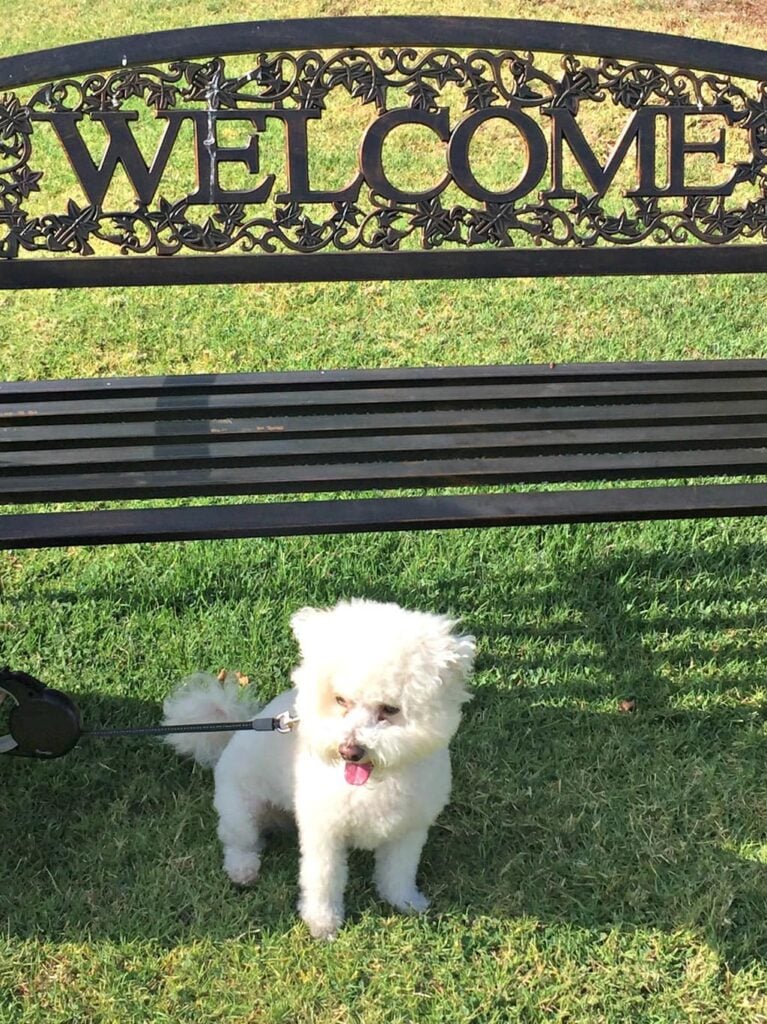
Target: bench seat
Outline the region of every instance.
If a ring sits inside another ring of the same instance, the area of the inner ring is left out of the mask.
[[[0,383],[0,502],[13,510],[0,516],[0,547],[13,548],[151,540],[168,540],[494,525],[754,514],[767,512],[767,486],[759,483],[688,484],[689,479],[767,475],[767,359],[322,371]],[[339,498],[165,508],[132,507],[84,512],[23,510],[28,505],[209,497],[307,495],[340,494]],[[671,486],[476,492],[482,487],[671,480]],[[377,492],[448,488],[452,493],[385,497]],[[353,491],[375,492],[375,497],[351,497]]]

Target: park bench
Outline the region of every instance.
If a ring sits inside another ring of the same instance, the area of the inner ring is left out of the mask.
[[[479,18],[359,17],[224,25],[81,44],[0,60],[0,287],[25,289],[261,282],[292,288],[300,305],[301,282],[605,275],[741,273],[767,271],[767,54],[740,46],[589,26]],[[767,485],[751,479],[767,472],[767,359],[559,364],[554,338],[550,364],[247,373],[0,383],[1,548],[461,527],[762,514],[767,510]],[[367,107],[371,117],[360,138],[356,172],[343,188],[312,180],[311,144],[331,93]],[[443,177],[422,191],[410,191],[387,165],[384,143],[404,126],[417,126],[425,152],[443,154]],[[493,189],[472,160],[472,139],[500,126],[510,140],[509,185]],[[620,112],[622,128],[606,161],[597,158],[586,122],[606,110]],[[197,170],[195,190],[177,194],[167,166],[185,138]],[[267,129],[284,134],[285,165],[269,167],[258,142]],[[71,191],[46,197],[48,160],[66,165]],[[155,154],[138,141],[142,117],[161,122]],[[158,499],[251,496],[248,502],[157,505]],[[247,188],[226,188],[220,172],[223,163],[248,174]],[[121,209],[111,199],[114,182],[128,180],[136,203]],[[764,305],[754,308],[754,356],[765,328]],[[464,97],[458,114],[442,97],[446,87]],[[88,121],[101,125],[103,139],[95,146]]]

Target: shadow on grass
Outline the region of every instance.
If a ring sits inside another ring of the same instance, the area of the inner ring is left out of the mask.
[[[692,929],[707,939],[734,969],[767,956],[767,866],[762,862],[767,839],[767,788],[763,779],[767,744],[760,714],[721,709],[708,712],[639,710],[632,715],[539,707],[510,709],[502,692],[479,693],[454,750],[455,778],[452,813],[438,823],[430,845],[428,873],[442,886],[441,906],[473,915],[532,916],[545,923],[556,921],[601,932],[609,928]]]
[[[716,608],[709,584],[746,556],[746,549],[709,556],[699,552],[688,573],[659,556],[621,555],[573,574],[561,570],[548,590],[520,577],[507,579],[505,601],[515,592],[527,610],[521,621],[502,603],[466,622],[481,640],[477,691],[454,745],[455,784],[452,804],[432,831],[422,864],[423,886],[434,895],[433,914],[532,918],[591,930],[688,928],[705,937],[734,970],[767,958],[767,787],[763,778],[767,743],[758,694],[765,653],[749,610],[762,595],[748,573],[731,607]],[[9,934],[75,942],[90,938],[152,939],[171,944],[203,937],[222,939],[265,930],[280,932],[295,927],[297,856],[294,836],[278,835],[267,849],[261,882],[254,891],[236,891],[221,872],[209,774],[182,762],[155,741],[87,741],[65,759],[49,763],[2,760],[6,816],[0,882],[0,919]],[[159,709],[146,701],[85,698],[81,702],[87,724],[141,724],[158,720]],[[369,859],[355,857],[349,896],[350,917],[377,906],[368,881]],[[445,580],[440,607],[465,606],[467,580]],[[632,692],[640,696],[635,714],[621,713],[616,697]],[[732,652],[729,638],[741,630],[749,641]],[[690,665],[708,658],[716,670],[699,674]],[[409,603],[406,593],[367,593]],[[642,587],[654,592],[643,604],[635,599]]]
[[[171,943],[185,938],[236,936],[253,928],[286,928],[292,925],[297,857],[293,835],[274,834],[264,864],[266,892],[234,888],[221,871],[211,773],[180,759],[157,739],[83,739],[67,756],[50,762],[10,757],[2,758],[4,807],[3,856],[0,871],[0,920],[5,931],[20,936],[78,942],[88,938],[152,938]],[[161,710],[157,705],[136,700],[86,697],[77,699],[86,725],[149,725],[160,720]]]

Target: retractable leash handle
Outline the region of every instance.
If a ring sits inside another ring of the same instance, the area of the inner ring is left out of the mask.
[[[0,737],[0,752],[19,756],[50,759],[62,756],[70,751],[77,743],[83,731],[80,713],[74,702],[64,693],[48,687],[30,675],[6,668],[0,668],[0,698],[7,694],[15,703],[8,716],[10,734]]]
[[[8,667],[0,669],[0,704],[7,694],[16,703],[9,715],[9,734],[0,737],[0,753],[43,759],[50,759],[63,756],[76,746],[81,737],[104,738],[154,736],[200,732],[265,731],[290,732],[298,720],[291,712],[285,712],[275,717],[257,718],[240,722],[199,723],[169,726],[150,726],[104,729],[84,729],[78,708],[72,699],[65,694],[47,686],[28,674],[11,671]]]

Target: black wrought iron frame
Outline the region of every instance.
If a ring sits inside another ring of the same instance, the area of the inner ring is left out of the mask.
[[[378,231],[360,254],[322,251],[331,237],[338,249],[361,218],[352,204],[340,204],[325,226],[302,222],[300,210],[283,209],[275,229],[252,242],[266,251],[242,255],[177,255],[183,245],[168,247],[169,256],[137,255],[143,250],[134,240],[138,220],[152,228],[148,211],[125,215],[110,239],[131,255],[106,258],[89,255],[88,232],[98,232],[97,209],[71,208],[65,216],[27,224],[21,217],[17,200],[35,188],[34,169],[8,181],[0,219],[18,219],[14,251],[0,261],[0,288],[285,281],[761,271],[767,270],[767,244],[743,244],[742,239],[767,236],[767,53],[739,46],[642,32],[548,22],[488,18],[389,17],[322,19],[224,25],[79,44],[0,60],[0,89],[14,90],[3,98],[3,116],[21,146],[31,110],[45,120],[46,112],[114,107],[103,69],[144,69],[157,60],[173,66],[173,75],[158,75],[157,86],[217,89],[214,61],[202,67],[195,60],[244,53],[262,54],[261,68],[279,105],[279,89],[290,85],[281,77],[281,66],[264,55],[302,51],[306,62],[316,61],[317,51],[340,48],[339,69],[349,75],[348,91],[378,105],[375,64],[370,82],[354,63],[360,47],[388,47],[380,52],[399,71],[416,62],[414,47],[431,47],[430,53],[479,46],[492,65],[494,50],[519,60],[519,77],[513,102],[517,111],[537,102],[531,86],[547,83],[534,66],[532,51],[563,54],[567,90],[558,84],[553,103],[576,108],[582,98],[600,98],[600,89],[629,111],[637,110],[654,94],[667,103],[700,102],[706,89],[706,105],[732,112],[732,119],[750,130],[752,163],[740,165],[741,178],[764,184],[763,199],[747,204],[735,217],[714,196],[690,196],[683,211],[673,214],[679,223],[665,222],[649,200],[637,198],[637,217],[627,231],[625,225],[612,224],[596,202],[576,195],[567,228],[573,247],[556,240],[548,221],[560,215],[554,207],[547,211],[545,203],[518,211],[512,202],[505,209],[447,211],[429,196],[405,212],[426,238],[422,251],[398,251],[398,230],[389,239],[381,226],[403,208],[381,204],[373,224]],[[469,109],[478,113],[499,96],[497,85],[480,77],[470,87]],[[221,216],[230,218],[221,234],[220,250],[244,234],[242,211],[221,207]],[[437,108],[427,80],[409,106],[425,116]],[[22,110],[15,99],[15,90],[29,84],[50,83]],[[536,248],[515,248],[508,232],[511,226],[527,231]],[[731,85],[730,77],[758,82],[755,100]],[[16,258],[24,250],[48,245],[57,258]],[[269,235],[281,232],[291,254],[275,251]],[[80,89],[80,108],[67,105],[67,88]],[[173,106],[171,94],[150,100],[156,108]],[[88,90],[69,80],[70,76],[91,76]],[[578,57],[601,57],[598,66],[583,66]],[[703,77],[663,68],[706,70]],[[654,246],[635,244],[650,238],[668,243]],[[497,230],[489,223],[499,217],[507,221]],[[176,218],[180,233],[188,229],[182,216]],[[203,254],[208,241],[190,245]],[[459,242],[465,249],[450,249],[444,242]],[[496,248],[470,248],[477,241]],[[299,232],[293,245],[286,231]],[[586,225],[580,237],[572,225]],[[685,244],[691,235],[703,245]],[[323,97],[303,97],[309,105]]]

